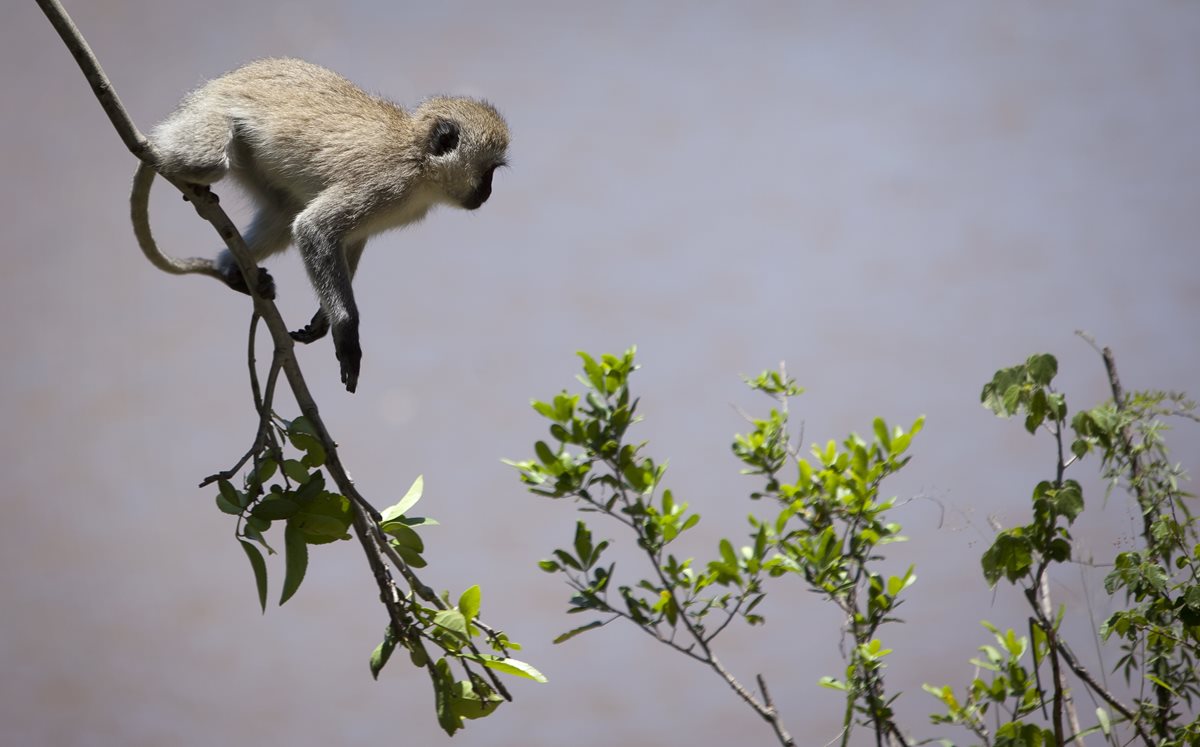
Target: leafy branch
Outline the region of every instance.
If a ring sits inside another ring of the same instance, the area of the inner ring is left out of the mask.
[[[995,730],[995,744],[1062,744],[1099,730],[1113,745],[1123,744],[1114,727],[1123,724],[1145,745],[1185,745],[1200,739],[1200,716],[1182,724],[1181,702],[1190,707],[1200,692],[1196,661],[1200,648],[1200,576],[1197,572],[1200,534],[1178,483],[1186,477],[1180,467],[1170,462],[1163,435],[1167,428],[1164,417],[1191,416],[1194,406],[1180,394],[1157,392],[1123,393],[1111,350],[1099,348],[1114,400],[1069,417],[1065,396],[1052,387],[1058,368],[1055,357],[1045,354],[1033,355],[1022,364],[1000,370],[982,390],[982,405],[1002,417],[1023,415],[1028,433],[1048,432],[1054,439],[1055,475],[1036,484],[1032,498],[1033,514],[1030,523],[1001,531],[981,558],[984,577],[991,586],[1003,579],[1021,586],[1031,609],[1030,626],[1035,680],[1042,661],[1051,663],[1050,691],[1030,681],[1029,674],[1018,661],[1028,642],[1006,633],[1007,660],[989,654],[988,661],[976,664],[999,673],[987,684],[977,677],[961,704],[950,688],[925,687],[948,707],[935,721],[965,725],[987,744],[994,743],[981,722],[990,704],[1015,698],[1006,722]],[[1111,614],[1098,633],[1103,640],[1116,636],[1125,652],[1118,664],[1128,683],[1136,672],[1142,674],[1142,693],[1131,703],[1124,702],[1084,668],[1060,634],[1065,607],[1053,612],[1047,592],[1047,574],[1052,565],[1070,562],[1073,547],[1070,527],[1085,508],[1081,484],[1065,476],[1068,469],[1093,452],[1099,452],[1102,472],[1112,488],[1123,484],[1143,518],[1142,549],[1117,554],[1104,584],[1108,595],[1123,589],[1131,605]],[[1114,721],[1103,707],[1096,710],[1097,724],[1083,731],[1072,718],[1072,735],[1065,731],[1064,712],[1071,715],[1066,669],[1120,718]],[[1046,704],[1052,703],[1050,731],[1023,720]],[[1147,684],[1154,697],[1144,697]]]
[[[574,592],[569,613],[595,612],[602,616],[555,638],[557,644],[618,619],[626,620],[659,642],[709,667],[751,708],[770,725],[781,745],[794,744],[759,674],[760,696],[753,694],[719,661],[712,642],[738,615],[751,624],[763,622],[752,610],[762,601],[761,579],[765,571],[766,534],[760,531],[755,547],[736,552],[728,540],[721,541],[719,558],[701,567],[668,551],[669,547],[701,520],[667,488],[659,492],[666,467],[641,453],[644,445],[627,442],[627,429],[639,420],[636,401],[627,383],[636,367],[633,348],[622,356],[602,355],[598,360],[582,352],[584,396],[561,393],[548,402],[534,401],[533,408],[550,422],[550,435],[558,444],[554,449],[542,440],[535,444],[536,459],[508,463],[517,468],[532,493],[556,499],[570,496],[583,504],[581,511],[602,514],[629,529],[653,571],[651,577],[614,588],[615,563],[600,563],[609,541],[595,542],[585,521],[577,522],[571,548],[554,550],[553,557],[538,564],[545,572],[562,574]]]
[[[563,392],[548,401],[533,401],[533,409],[550,422],[549,433],[556,446],[538,440],[533,459],[512,463],[531,492],[553,499],[570,497],[582,504],[579,511],[606,515],[630,531],[653,572],[632,584],[615,585],[615,563],[600,562],[609,541],[593,542],[591,527],[578,520],[571,548],[557,550],[539,565],[544,571],[563,575],[573,592],[569,613],[598,613],[601,617],[558,636],[558,643],[621,618],[668,647],[713,669],[774,731],[781,744],[793,744],[760,673],[757,677],[761,698],[748,691],[717,658],[712,642],[737,618],[753,626],[765,622],[756,610],[766,596],[765,579],[795,574],[840,607],[854,645],[845,682],[826,677],[824,684],[847,693],[844,744],[858,715],[867,720],[890,743],[906,745],[883,691],[882,659],[889,653],[875,636],[879,626],[892,620],[900,592],[915,580],[911,568],[902,576],[885,577],[873,569],[877,547],[900,539],[898,526],[883,519],[892,502],[878,500],[879,482],[908,463],[904,454],[921,420],[907,433],[875,421],[876,442],[869,444],[853,434],[840,451],[835,443],[814,450],[815,466],[801,456],[788,435],[788,400],[801,392],[783,370],[766,372],[747,384],[775,399],[778,405],[765,419],[750,419],[753,430],[734,439],[733,450],[748,474],[762,476],[765,485],[751,494],[752,499],[772,498],[779,512],[767,520],[751,515],[749,543],[737,549],[729,539],[719,540],[716,557],[704,563],[677,556],[670,548],[701,519],[662,485],[665,467],[643,453],[645,444],[629,442],[626,430],[639,419],[627,379],[636,368],[632,348],[622,356],[582,354],[584,396]],[[790,463],[796,471],[796,481],[788,484],[781,474]]]

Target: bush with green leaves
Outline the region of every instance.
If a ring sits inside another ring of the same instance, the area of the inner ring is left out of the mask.
[[[597,541],[587,519],[577,520],[572,541],[539,564],[543,571],[561,576],[572,591],[568,612],[590,618],[554,639],[559,643],[622,619],[663,645],[710,668],[771,727],[780,744],[795,744],[760,673],[755,693],[718,659],[714,640],[737,618],[754,627],[766,622],[756,611],[766,594],[791,577],[838,609],[851,642],[842,674],[817,680],[844,696],[843,728],[833,741],[846,745],[856,727],[871,730],[879,744],[906,745],[927,742],[899,724],[883,678],[888,650],[880,637],[916,578],[912,567],[895,576],[881,570],[885,545],[905,539],[889,514],[896,501],[881,494],[882,481],[909,464],[912,439],[924,426],[920,417],[905,430],[875,419],[869,439],[855,434],[801,452],[789,433],[789,402],[802,391],[782,368],[746,381],[775,405],[733,441],[732,452],[759,484],[748,496],[765,507],[751,516],[745,541],[722,539],[707,560],[680,554],[679,541],[701,518],[664,485],[665,470],[628,431],[639,419],[629,380],[636,368],[633,349],[619,356],[582,354],[582,394],[564,392],[532,406],[549,424],[549,440],[537,441],[531,459],[509,462],[532,493],[552,499],[573,498],[581,512],[616,521],[647,561],[648,574],[620,572],[605,554],[614,540]],[[1110,352],[1103,352],[1115,399],[1069,419],[1065,396],[1051,386],[1058,364],[1051,355],[1035,355],[1023,364],[998,371],[982,392],[983,405],[1000,416],[1023,415],[1029,433],[1049,432],[1056,457],[1054,475],[1034,486],[1031,522],[1000,532],[980,560],[986,584],[1004,581],[1022,586],[1031,608],[1029,637],[983,623],[996,640],[971,661],[978,672],[960,697],[951,686],[924,686],[945,708],[931,717],[933,725],[959,725],[982,745],[1059,745],[1098,732],[1111,744],[1184,745],[1198,739],[1200,720],[1186,714],[1198,692],[1195,662],[1200,645],[1200,543],[1181,482],[1184,472],[1168,460],[1162,417],[1191,415],[1191,404],[1178,394],[1152,392],[1122,394]],[[1127,605],[1104,622],[1101,637],[1120,640],[1123,654],[1117,667],[1142,689],[1127,703],[1100,685],[1058,634],[1066,608],[1052,608],[1045,574],[1052,564],[1073,562],[1070,527],[1084,509],[1083,489],[1065,471],[1095,453],[1105,478],[1131,495],[1145,519],[1144,548],[1117,554],[1104,588],[1111,594],[1124,593]],[[1085,728],[1071,698],[1069,676],[1101,703]]]

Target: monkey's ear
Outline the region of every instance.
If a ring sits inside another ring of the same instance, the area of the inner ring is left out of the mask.
[[[434,126],[431,132],[429,150],[432,156],[442,156],[454,150],[459,142],[459,128],[455,123],[440,118]]]

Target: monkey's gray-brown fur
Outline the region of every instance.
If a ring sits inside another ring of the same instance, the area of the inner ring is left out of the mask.
[[[489,103],[466,98],[434,97],[409,112],[392,103],[369,94],[328,69],[296,59],[265,59],[249,64],[213,80],[193,92],[149,136],[159,171],[191,183],[208,186],[231,173],[255,201],[258,211],[244,236],[257,262],[296,243],[321,306],[309,325],[291,335],[300,342],[314,342],[331,329],[343,383],[353,393],[360,371],[359,317],[350,283],[369,236],[421,220],[434,205],[447,204],[474,211],[490,197],[494,170],[504,165],[509,138],[506,122]],[[136,172],[131,198],[133,224],[140,247],[155,267],[173,274],[207,274],[245,293],[244,280],[227,249],[214,260],[195,258],[182,260],[164,255],[153,240],[148,221],[148,196],[156,169],[143,163]],[[273,297],[273,281],[260,269],[259,292]]]

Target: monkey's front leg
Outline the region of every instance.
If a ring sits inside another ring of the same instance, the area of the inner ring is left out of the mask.
[[[290,333],[293,340],[305,344],[309,344],[323,338],[329,330],[329,322],[323,308],[319,308],[308,325],[301,329]],[[365,238],[354,241],[346,242],[344,252],[351,280],[354,277],[366,242]]]
[[[340,363],[341,375],[341,382],[345,385],[348,392],[355,393],[360,370],[362,354],[359,339],[359,322],[356,314],[352,321],[348,321],[341,325],[333,324],[333,336],[336,356]]]
[[[312,283],[317,292],[322,308],[313,322],[319,332],[321,325],[319,318],[322,312],[332,333],[337,358],[340,364],[342,382],[351,393],[356,390],[362,356],[359,338],[359,316],[352,290],[349,268],[341,246],[341,236],[333,227],[339,224],[344,216],[323,212],[321,208],[330,203],[319,198],[296,219],[293,233]]]

